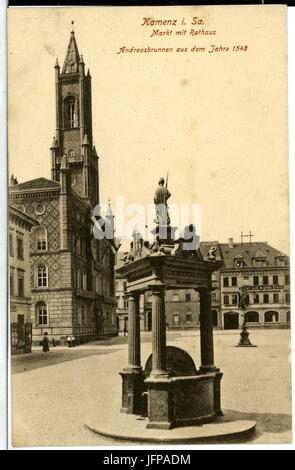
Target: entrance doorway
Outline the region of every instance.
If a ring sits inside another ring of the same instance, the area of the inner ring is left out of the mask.
[[[238,329],[239,327],[239,314],[237,313],[225,313],[224,316],[224,329]]]

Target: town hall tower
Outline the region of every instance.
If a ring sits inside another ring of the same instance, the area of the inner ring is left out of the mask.
[[[91,78],[89,70],[85,75],[85,66],[83,56],[79,54],[74,32],[72,30],[63,66],[61,71],[57,60],[55,67],[56,109],[56,135],[53,140],[51,151],[52,156],[51,175],[53,180],[60,181],[60,169],[62,158],[66,154],[68,164],[71,170],[71,184],[73,191],[92,206],[98,204],[99,196],[98,157],[93,143],[91,97]]]

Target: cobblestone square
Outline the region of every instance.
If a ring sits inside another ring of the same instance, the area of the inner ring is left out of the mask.
[[[41,348],[34,348],[32,354],[12,356],[11,371],[12,403],[12,446],[19,447],[97,446],[140,445],[133,442],[121,442],[99,436],[89,431],[85,424],[96,414],[108,416],[108,410],[116,410],[120,414],[121,396],[121,379],[119,372],[127,365],[127,347],[128,337],[120,336],[110,340],[94,342],[72,348],[62,347],[51,348],[49,353],[43,353]],[[251,340],[257,348],[236,348],[239,338],[239,330],[214,331],[215,363],[224,374],[221,384],[221,397],[222,409],[226,417],[237,419],[252,419],[256,421],[256,433],[248,443],[257,444],[277,444],[290,443],[292,438],[291,397],[290,330],[270,329],[254,329],[249,331]],[[199,341],[199,331],[167,331],[167,343],[184,349],[192,356],[198,368],[200,362]],[[151,350],[151,333],[141,333],[141,355],[143,368]]]

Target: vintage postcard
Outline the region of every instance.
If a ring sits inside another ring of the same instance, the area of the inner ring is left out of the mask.
[[[291,326],[288,179],[287,9],[285,5],[246,5],[242,6],[97,7],[67,8],[9,8],[7,12],[8,102],[9,301],[10,403],[10,448],[230,444],[286,444],[292,442],[290,339]]]

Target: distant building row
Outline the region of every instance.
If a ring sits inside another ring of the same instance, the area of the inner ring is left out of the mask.
[[[212,275],[212,314],[214,327],[222,329],[235,329],[241,327],[244,313],[248,327],[290,327],[290,274],[289,257],[264,242],[240,243],[234,243],[232,238],[228,243],[210,242],[202,242],[200,248],[204,259],[215,259],[221,263],[221,268]],[[165,295],[166,323],[168,328],[176,329],[199,328],[199,298],[196,292],[189,290],[168,290]],[[117,326],[120,332],[127,328],[128,318],[128,295],[126,289],[126,280],[120,278],[117,273],[116,278],[116,306]],[[151,329],[151,298],[148,292],[141,296],[140,306],[141,320],[141,329],[147,331]],[[242,291],[247,305],[244,310],[240,308],[239,301]],[[116,268],[120,267],[125,253],[120,253]]]

